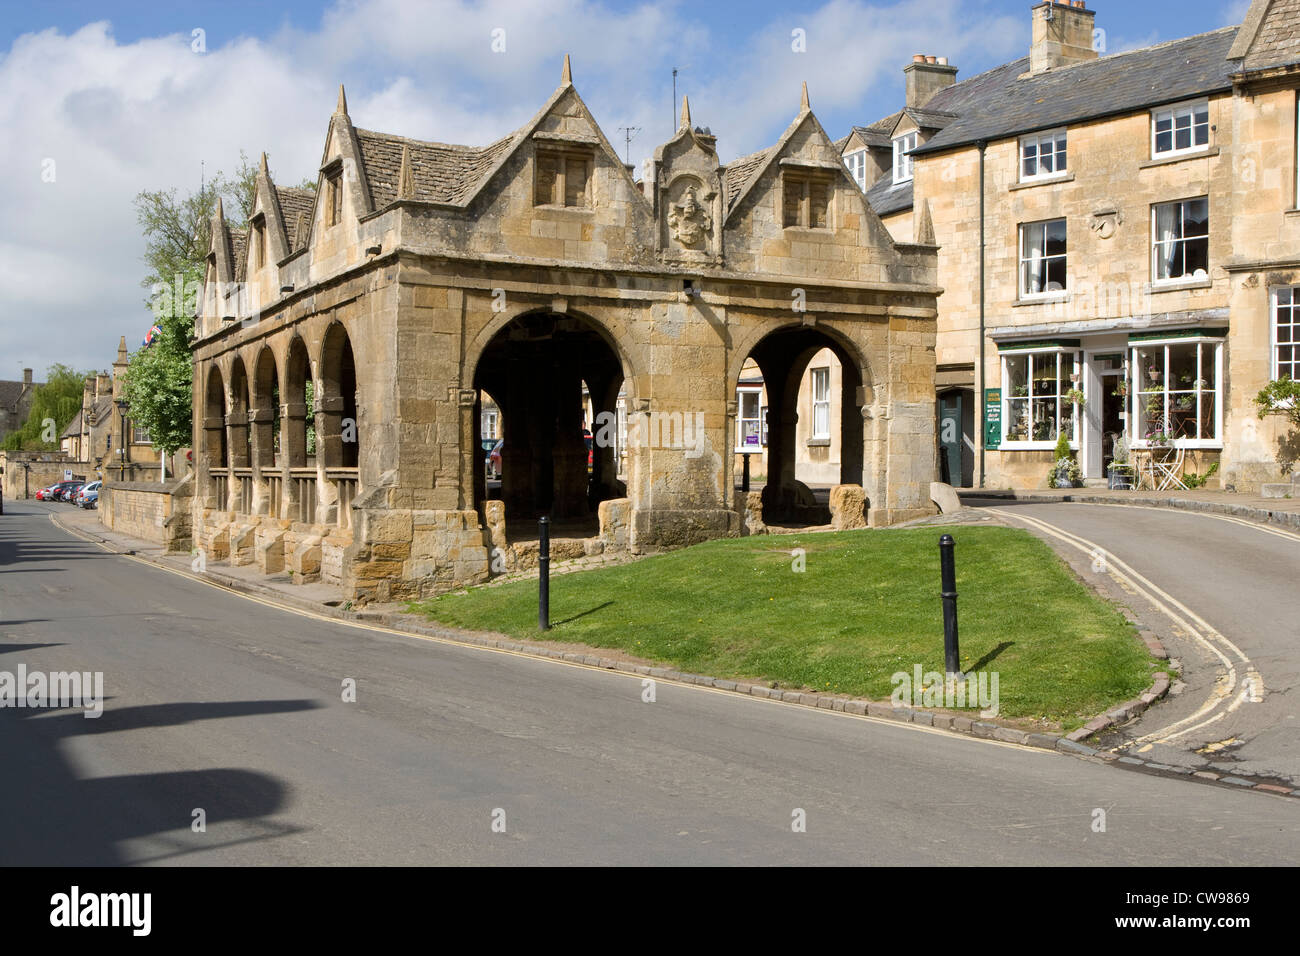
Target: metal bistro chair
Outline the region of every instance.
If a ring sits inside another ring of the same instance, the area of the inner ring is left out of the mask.
[[[1182,478],[1186,452],[1184,448],[1171,445],[1165,445],[1149,448],[1147,466],[1153,490],[1157,491],[1174,490],[1189,490]],[[1165,435],[1170,436],[1169,441],[1176,441],[1177,437],[1166,420],[1162,429]]]

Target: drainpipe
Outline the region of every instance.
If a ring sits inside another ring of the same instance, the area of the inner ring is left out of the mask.
[[[986,390],[985,384],[986,267],[985,262],[986,236],[985,231],[985,205],[986,201],[985,178],[985,166],[986,142],[982,140],[977,143],[979,154],[979,351],[979,387],[976,405],[977,414],[985,411]],[[985,486],[985,421],[981,418],[978,428],[979,436],[979,486],[982,490]]]

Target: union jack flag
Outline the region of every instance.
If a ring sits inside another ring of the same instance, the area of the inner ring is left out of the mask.
[[[160,325],[156,323],[149,330],[142,342],[142,347],[146,348],[151,346],[162,335],[162,329]]]

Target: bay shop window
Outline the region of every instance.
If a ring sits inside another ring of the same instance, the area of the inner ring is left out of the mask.
[[[1222,338],[1205,336],[1199,337],[1131,342],[1128,382],[1130,403],[1129,418],[1133,424],[1131,445],[1138,448],[1165,445],[1189,448],[1220,447],[1222,439]]]
[[[1068,393],[1078,387],[1080,369],[1077,350],[1058,347],[1015,349],[1004,347],[1002,351],[1002,396],[1003,446],[1026,450],[1053,449],[1060,433],[1063,429],[1070,443],[1077,446],[1078,428],[1076,409]]]

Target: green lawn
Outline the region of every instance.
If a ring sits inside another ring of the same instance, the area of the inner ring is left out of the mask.
[[[685,671],[879,699],[890,697],[894,672],[944,669],[937,542],[942,530],[929,528],[751,537],[710,542],[625,565],[553,577],[551,584],[551,632],[537,630],[537,584],[534,579],[449,594],[411,606],[434,620],[461,627],[610,648]],[[1116,609],[1093,594],[1045,544],[1022,530],[994,527],[948,528],[955,537],[962,669],[999,672],[1001,715],[1059,722],[1066,730],[1115,704],[1139,695],[1150,683],[1153,662],[1132,627]],[[806,571],[795,573],[790,550],[806,549]]]

